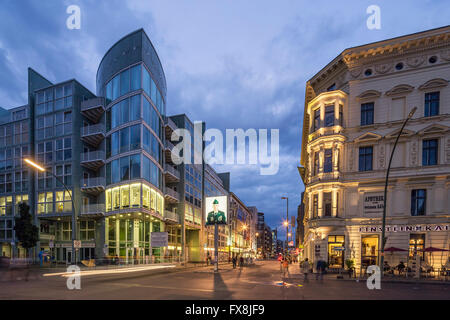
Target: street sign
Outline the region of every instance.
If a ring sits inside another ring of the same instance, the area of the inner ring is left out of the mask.
[[[74,240],[74,248],[77,249],[81,248],[81,241],[79,240]]]
[[[167,247],[168,245],[168,232],[151,232],[151,247]]]
[[[344,251],[345,249],[345,247],[334,247],[333,250],[336,251]]]

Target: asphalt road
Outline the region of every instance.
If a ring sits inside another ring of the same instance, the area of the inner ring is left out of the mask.
[[[382,283],[380,290],[368,290],[365,281],[350,281],[326,279],[322,281],[317,281],[312,277],[309,281],[305,282],[299,273],[298,264],[291,265],[291,275],[284,285],[281,281],[278,262],[274,261],[257,262],[255,266],[233,269],[228,266],[222,267],[221,271],[216,274],[209,268],[158,274],[150,274],[143,272],[113,275],[105,275],[85,276],[81,277],[81,290],[68,290],[66,284],[67,279],[60,276],[47,277],[28,281],[5,281],[0,283],[0,299],[153,299],[173,300],[177,299],[200,300],[212,299],[229,300],[302,299],[419,299],[441,299],[450,300],[450,285],[442,284],[428,284]]]

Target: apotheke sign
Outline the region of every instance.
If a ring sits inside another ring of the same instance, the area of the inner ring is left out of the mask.
[[[381,193],[367,193],[365,194],[364,195],[364,213],[366,214],[381,213],[383,212],[384,202],[384,195]]]
[[[450,225],[396,225],[392,226],[386,226],[385,229],[386,232],[415,232],[419,231],[423,232],[430,231],[434,232],[445,231],[450,231]],[[382,232],[382,226],[368,226],[366,227],[360,227],[358,232]]]

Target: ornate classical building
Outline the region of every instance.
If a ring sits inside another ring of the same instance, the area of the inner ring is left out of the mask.
[[[416,112],[405,128],[397,146],[391,168],[387,200],[386,247],[396,247],[406,251],[386,254],[385,260],[392,266],[402,261],[406,263],[418,255],[424,262],[439,267],[448,260],[448,252],[427,253],[421,250],[431,247],[449,250],[450,216],[449,212],[450,140],[450,88],[448,84],[450,76],[450,26],[440,28],[346,49],[306,83],[300,174],[305,185],[305,201],[304,236],[305,256],[314,261],[321,259],[327,261],[331,267],[343,267],[346,259],[354,259],[358,273],[369,265],[379,263],[380,254],[384,183],[387,169],[394,142],[404,120],[413,107],[418,107]]]

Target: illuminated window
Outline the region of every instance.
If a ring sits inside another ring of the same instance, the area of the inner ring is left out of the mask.
[[[5,216],[3,215],[11,216],[12,214],[12,196],[9,196],[5,197],[0,197],[0,216]]]
[[[132,184],[131,187],[131,206],[134,207],[140,207],[140,190],[141,184]]]
[[[126,208],[130,207],[130,201],[129,194],[130,190],[129,185],[125,185],[120,187],[120,208]]]
[[[112,201],[111,196],[111,189],[107,189],[105,193],[105,200],[106,212],[111,211],[111,205]]]
[[[142,199],[143,207],[149,209],[150,207],[150,189],[147,185],[143,184],[142,187]]]
[[[120,188],[118,187],[112,189],[112,210],[116,210],[120,209]]]
[[[38,196],[38,214],[51,213],[53,212],[53,192],[45,192],[43,193],[39,193]]]
[[[419,254],[422,261],[424,260],[424,254],[423,250],[425,245],[425,234],[410,234],[409,249],[409,258],[411,259],[415,259],[416,255]]]
[[[151,209],[156,210],[156,193],[152,188],[151,193],[151,201],[150,206],[151,204]]]
[[[15,214],[18,215],[19,213],[19,204],[22,202],[26,202],[24,203],[28,204],[28,194],[25,194],[21,195],[16,195],[15,198]]]
[[[361,238],[361,264],[364,268],[365,267],[372,265],[377,265],[378,261],[378,253],[379,249],[378,244],[379,240],[378,235],[363,235]]]
[[[67,191],[57,191],[55,194],[55,204],[56,212],[58,213],[67,212],[71,212],[72,210],[72,206],[71,195],[72,194]]]

